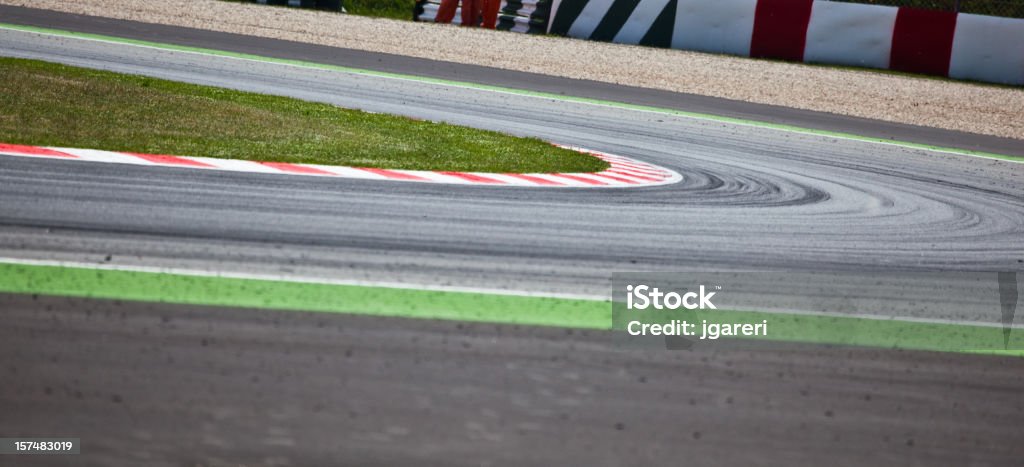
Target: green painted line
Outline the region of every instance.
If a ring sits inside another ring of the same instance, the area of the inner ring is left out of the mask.
[[[628,321],[633,320],[643,323],[668,323],[672,320],[686,320],[691,323],[701,323],[704,319],[709,323],[745,324],[756,325],[767,321],[769,336],[753,336],[742,338],[796,343],[819,344],[964,353],[976,353],[1024,356],[1024,330],[1016,329],[1006,336],[1002,327],[964,324],[887,319],[875,319],[859,317],[815,314],[771,313],[753,311],[707,310],[651,313],[647,312],[625,312],[621,308],[614,315],[613,329],[620,331],[627,329]],[[615,304],[624,308],[625,304]]]
[[[614,328],[611,301],[505,295],[474,292],[460,292],[280,281],[60,266],[0,263],[0,292],[182,304],[366,315],[608,330]],[[997,327],[827,316],[715,310],[699,314],[699,318],[722,323],[759,323],[766,319],[770,324],[770,340],[777,341],[1024,356],[1024,332],[1013,333],[1005,346],[1003,330]],[[616,323],[615,329],[622,329],[621,323]]]
[[[47,28],[0,23],[0,29],[5,29],[133,45],[153,48],[288,65],[307,68],[336,71],[359,75],[396,79],[533,97],[663,114],[722,123],[771,129],[795,133],[890,145],[907,148],[1018,162],[1024,162],[1024,157],[1015,156],[871,137],[841,132],[805,128],[792,125],[774,123],[627,103],[598,99],[563,95],[551,93],[442,79],[370,70],[334,65],[194,47]]]
[[[428,319],[440,319],[530,325],[600,329],[609,327],[610,307],[607,302],[506,295],[278,281],[130,271],[0,263],[0,292],[199,305],[388,316]]]

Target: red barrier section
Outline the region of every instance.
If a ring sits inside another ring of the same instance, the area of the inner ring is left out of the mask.
[[[773,58],[795,61],[802,61],[804,53],[806,34],[811,14],[813,0],[758,0],[756,8],[750,52],[750,57]]]
[[[944,76],[948,74],[956,22],[957,14],[952,12],[914,9],[901,7],[898,12],[895,27],[891,52],[890,69],[901,71]]]

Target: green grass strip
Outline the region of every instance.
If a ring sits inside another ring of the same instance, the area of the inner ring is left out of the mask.
[[[100,269],[10,264],[0,263],[0,292],[65,296],[186,304],[389,316],[491,322],[514,324],[604,329],[609,327],[611,309],[607,302],[478,293],[471,293],[246,279]]]
[[[606,330],[613,329],[611,301],[573,299],[346,285],[324,284],[71,267],[0,263],[0,292],[185,304],[385,316]],[[997,327],[826,316],[714,310],[699,313],[698,318],[721,323],[758,323],[767,319],[770,326],[769,340],[793,342],[1024,356],[1024,339],[1024,333],[1012,333],[1009,345],[1004,347],[1003,330]]]
[[[497,86],[370,70],[311,62],[262,56],[203,48],[161,43],[94,34],[28,26],[0,23],[0,28],[69,37],[104,41],[163,49],[250,60],[309,68],[336,71],[360,75],[397,79],[518,95],[603,106],[691,118],[701,120],[772,129],[796,133],[814,135],[865,142],[892,145],[900,147],[1019,162],[1024,162],[1024,157],[879,138],[834,131],[807,128],[791,125],[774,123],[627,103]]]
[[[340,108],[328,104],[63,65],[41,61],[0,57],[0,142],[39,146],[55,146],[157,154],[184,155],[262,161],[421,170],[536,173],[557,172],[596,172],[608,168],[607,163],[580,152],[559,148],[537,138],[521,138],[493,131]]]

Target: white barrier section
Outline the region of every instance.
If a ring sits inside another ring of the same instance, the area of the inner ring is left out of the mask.
[[[749,56],[757,0],[678,0],[675,25],[671,44],[671,48]]]
[[[867,67],[886,69],[889,65],[891,47],[898,8],[883,6],[825,1],[814,1],[806,38],[804,61]]]
[[[638,44],[650,29],[657,18],[671,0],[641,0],[614,38],[612,42],[627,44]]]
[[[440,4],[436,3],[426,3],[424,6],[424,11],[419,18],[420,21],[435,21]],[[461,8],[457,8],[451,24],[460,25],[461,23]]]
[[[522,16],[514,16],[513,20],[515,24],[509,31],[513,32],[526,33],[529,31],[529,24],[530,18]]]
[[[960,13],[958,17],[954,37],[949,73],[950,78],[969,79],[1008,84],[1024,84],[1024,19],[1004,18]]]
[[[589,39],[593,32],[605,16],[615,0],[590,0],[586,4],[567,32],[568,36],[581,39]]]
[[[516,11],[517,16],[529,17],[535,12],[537,4],[537,0],[521,0],[522,8]],[[499,11],[504,11],[507,5],[507,2],[503,0],[500,4]]]

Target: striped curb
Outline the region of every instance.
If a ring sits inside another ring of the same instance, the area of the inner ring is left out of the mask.
[[[501,173],[406,170],[254,161],[230,159],[144,154],[70,148],[27,146],[0,143],[0,155],[23,157],[38,157],[67,160],[228,171],[398,181],[429,183],[472,185],[541,187],[635,187],[665,185],[680,182],[683,177],[675,171],[629,158],[571,146],[555,145],[560,147],[588,154],[605,161],[611,166],[604,171],[591,173]]]

